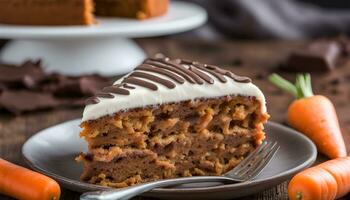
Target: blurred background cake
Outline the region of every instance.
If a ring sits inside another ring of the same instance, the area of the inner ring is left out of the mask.
[[[26,25],[91,25],[95,23],[94,14],[94,10],[96,15],[120,17],[127,17],[140,19],[144,19],[161,15],[167,11],[168,4],[168,0],[95,0],[97,1],[89,0],[0,0],[0,23]]]
[[[93,11],[94,9],[93,0],[0,0],[0,23],[12,24],[27,25],[89,25],[94,23]]]

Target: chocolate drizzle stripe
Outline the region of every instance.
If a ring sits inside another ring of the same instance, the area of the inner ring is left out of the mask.
[[[224,74],[227,76],[233,79],[234,81],[242,83],[250,83],[251,81],[251,79],[247,77],[239,76],[229,71],[228,71]]]
[[[184,79],[174,73],[167,70],[161,68],[157,68],[152,66],[148,64],[141,64],[137,69],[145,71],[152,72],[164,75],[181,84],[182,84],[186,81]]]
[[[113,95],[109,93],[99,93],[95,95],[96,97],[107,98],[114,98],[114,95]]]
[[[142,80],[137,78],[132,77],[128,77],[123,80],[123,83],[128,83],[136,85],[150,89],[155,91],[159,88],[156,85],[147,81]]]
[[[195,80],[196,83],[201,85],[202,84],[204,83],[202,79],[196,74],[190,70],[186,68],[180,64],[175,63],[171,61],[164,61],[164,63],[165,63],[172,66],[177,68],[182,71],[188,75],[194,80]]]
[[[212,77],[214,77],[221,82],[226,83],[227,81],[227,77],[232,79],[237,82],[244,83],[252,82],[250,78],[237,75],[228,70],[225,70],[213,65],[208,65],[188,60],[183,60],[179,59],[173,60],[165,57],[163,58],[152,58],[145,60],[143,64],[139,65],[129,76],[123,79],[121,83],[104,88],[101,93],[87,99],[85,103],[86,105],[99,103],[101,99],[98,98],[115,98],[112,94],[131,95],[129,90],[136,89],[133,85],[144,87],[154,91],[158,90],[157,84],[161,84],[170,89],[176,88],[176,82],[182,84],[186,82],[201,85],[205,82],[210,84],[214,84],[216,80]],[[170,79],[161,78],[163,76],[156,76],[161,75],[165,76]],[[151,72],[153,73],[146,73]]]
[[[97,98],[95,97],[90,97],[85,100],[85,105],[90,105],[97,104],[101,101]]]
[[[102,91],[107,93],[111,93],[123,95],[129,95],[130,93],[130,91],[126,89],[121,88],[120,85],[113,85],[115,86],[111,86],[103,88],[103,90]]]
[[[197,68],[202,70],[208,73],[209,73],[215,77],[220,81],[223,83],[226,83],[227,81],[227,79],[221,74],[215,71],[215,69],[211,70],[206,68],[207,67],[201,66],[198,64],[193,65],[197,67]]]
[[[136,71],[131,74],[130,73],[130,77],[135,77],[144,78],[149,80],[163,85],[167,87],[168,88],[172,89],[176,87],[176,85],[172,82],[168,80],[152,75],[147,73]]]
[[[196,68],[195,66],[191,65],[189,69],[196,74],[201,78],[208,83],[213,84],[214,84],[214,79],[213,79],[209,76]]]
[[[228,70],[225,70],[215,66],[209,65],[207,65],[207,68],[221,74],[229,77],[234,80],[234,81],[243,83],[247,83],[251,82],[251,79],[247,77],[241,76],[239,76]]]
[[[169,66],[168,65],[157,60],[153,60],[155,59],[151,60],[146,60],[145,64],[146,63],[149,64],[155,67],[163,68],[179,75],[186,79],[187,81],[193,84],[196,82],[190,77],[190,76],[185,73],[187,72],[184,72],[176,68]]]
[[[134,89],[136,88],[132,86],[125,83],[124,85],[123,83],[123,87],[129,89]]]

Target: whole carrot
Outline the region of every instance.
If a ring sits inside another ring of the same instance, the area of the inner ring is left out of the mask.
[[[344,140],[341,133],[338,120],[334,106],[330,100],[326,97],[321,95],[313,95],[310,74],[301,74],[297,75],[296,83],[293,84],[276,74],[272,74],[269,78],[272,83],[294,95],[297,99],[288,107],[288,123],[294,128],[305,134],[307,136],[316,144],[318,151],[331,158],[345,157],[347,155]]]
[[[59,200],[60,196],[60,188],[57,182],[50,178],[38,173],[11,163],[4,160],[0,158],[0,193],[21,200]]]
[[[344,157],[328,161],[319,165],[312,167],[301,172],[294,176],[290,182],[288,186],[288,195],[290,200],[331,200],[345,196],[346,194],[350,192],[350,157]]]

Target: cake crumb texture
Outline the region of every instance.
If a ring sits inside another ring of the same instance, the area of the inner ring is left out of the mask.
[[[84,171],[81,180],[94,184],[119,188],[150,181],[168,178],[205,175],[220,175],[232,169],[264,140],[263,123],[267,121],[269,115],[261,111],[261,102],[254,97],[231,95],[217,98],[203,98],[181,102],[169,103],[141,108],[135,108],[118,112],[95,120],[85,121],[80,125],[83,129],[80,134],[88,143],[89,151],[76,159],[84,163]]]

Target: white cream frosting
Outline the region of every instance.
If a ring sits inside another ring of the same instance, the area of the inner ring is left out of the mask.
[[[201,85],[197,84],[192,84],[186,81],[182,84],[172,81],[169,77],[148,71],[137,70],[160,77],[164,79],[170,80],[175,83],[176,87],[172,89],[170,89],[163,85],[155,82],[151,82],[157,85],[158,90],[154,91],[146,88],[128,83],[128,85],[134,86],[135,89],[130,90],[130,95],[111,94],[115,97],[113,98],[97,98],[101,101],[96,104],[87,105],[84,110],[82,121],[94,120],[104,116],[110,115],[119,111],[135,108],[166,103],[176,102],[188,100],[193,100],[199,98],[212,98],[230,95],[253,96],[261,103],[261,110],[264,114],[266,111],[266,104],[264,95],[258,87],[252,83],[242,83],[234,81],[231,77],[225,76],[228,81],[224,83],[220,81],[214,76],[206,72],[202,71],[216,81],[212,84],[205,82]],[[115,82],[114,85],[121,83],[123,79],[129,75],[129,73]],[[148,81],[147,79],[142,79]]]

